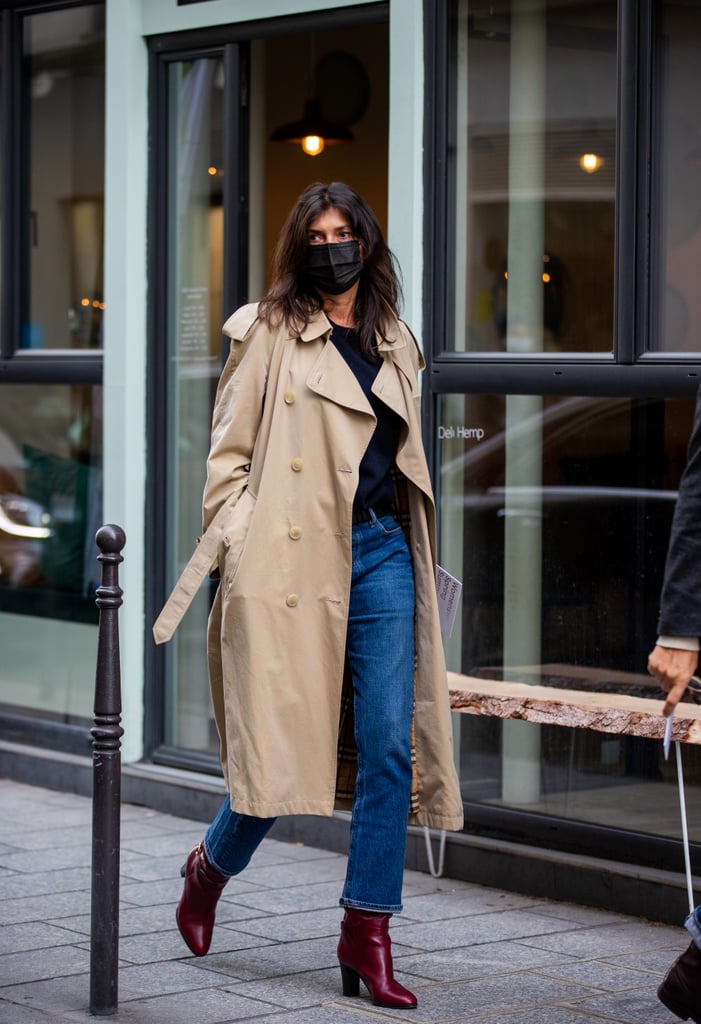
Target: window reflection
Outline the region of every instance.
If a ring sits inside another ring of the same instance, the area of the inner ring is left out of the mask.
[[[701,320],[701,293],[698,287],[698,267],[701,260],[701,133],[696,105],[701,85],[701,69],[698,58],[698,49],[701,36],[701,9],[698,4],[664,2],[662,8],[661,29],[657,42],[657,61],[658,87],[652,90],[656,110],[653,119],[655,137],[652,150],[654,181],[651,206],[655,233],[653,244],[653,307],[656,317],[653,327],[652,348],[665,351],[699,351],[699,327]]]
[[[104,111],[104,4],[94,4],[30,15],[24,18],[24,37],[27,56],[30,136],[29,145],[30,178],[27,244],[29,271],[28,307],[23,320],[21,347],[27,349],[87,349],[102,345],[103,288]]]
[[[441,399],[439,424],[441,565],[464,581],[462,613],[447,644],[448,668],[468,675],[573,689],[623,693],[659,699],[661,691],[646,673],[647,654],[654,643],[661,579],[675,501],[693,418],[693,400],[524,396],[534,404],[516,408],[513,396],[450,396]],[[466,798],[660,834],[667,830],[666,785],[674,776],[662,759],[662,745],[654,741],[461,715],[459,723],[461,777]],[[684,751],[690,767],[701,761],[701,750]]]
[[[616,89],[616,2],[562,3],[484,5],[462,0],[457,5],[458,22],[455,91],[455,149],[456,204],[454,344],[455,350],[534,352],[612,351]]]
[[[0,611],[88,621],[97,619],[94,594],[99,572],[94,541],[101,517],[101,388],[87,386],[15,385],[0,387]]]

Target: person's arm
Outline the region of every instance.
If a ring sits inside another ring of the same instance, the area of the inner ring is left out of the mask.
[[[681,481],[673,519],[669,546],[666,559],[658,625],[658,640],[648,659],[648,670],[657,680],[668,696],[663,709],[665,715],[671,714],[685,691],[698,663],[699,638],[701,634],[701,390],[697,399],[693,431],[690,439],[686,466]]]
[[[240,497],[247,486],[253,450],[261,421],[270,355],[270,333],[265,325],[258,323],[244,341],[233,340],[229,357],[222,373],[217,391],[212,423],[211,444],[207,462],[207,477],[203,499],[203,530],[207,528],[223,503],[228,500],[238,491]]]

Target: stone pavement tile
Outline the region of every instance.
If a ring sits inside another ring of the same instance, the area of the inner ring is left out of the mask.
[[[448,949],[437,952],[424,952],[394,957],[397,969],[417,977],[443,981],[472,980],[492,975],[507,974],[547,965],[568,964],[575,962],[573,957],[536,949],[512,942],[496,942]]]
[[[122,875],[120,879],[120,899],[123,905],[129,904],[142,907],[166,904],[177,905],[181,895],[183,886],[183,881],[178,871],[174,876],[157,881],[136,881]],[[239,895],[250,892],[257,893],[259,888],[241,880],[237,877],[230,880],[219,902],[237,902]]]
[[[38,951],[7,954],[0,957],[0,986],[13,985],[45,979],[78,974],[89,970],[90,958],[89,951],[74,945]]]
[[[202,966],[242,981],[256,981],[308,971],[313,971],[333,967],[338,970],[338,964],[336,952],[337,942],[336,938],[327,937],[280,944],[269,944],[263,947],[252,948],[253,942],[247,947],[231,953],[209,953],[206,958],[193,958],[190,962],[195,966]]]
[[[265,1018],[266,1024],[378,1024],[378,1020],[387,1022],[386,1014],[391,1012],[374,1007],[371,1003],[355,999],[348,998],[340,1001],[293,1011],[287,1011]],[[409,1010],[404,1012],[401,1019],[407,1021],[414,1020],[414,1010]]]
[[[131,854],[127,862],[122,857],[120,875],[125,882],[134,881],[155,882],[168,879],[180,879],[180,872],[187,852],[193,847],[187,844],[185,849],[172,856],[164,856],[156,858],[135,854]]]
[[[462,1020],[471,1020],[479,1014],[513,1011],[525,1012],[530,1009],[545,1007],[587,995],[588,990],[581,986],[573,986],[532,976],[526,973],[454,984],[438,984],[418,990],[418,1007],[411,1011],[411,1020],[419,1024],[440,1024]],[[406,1011],[383,1009],[382,1013],[393,1019],[408,1019]],[[362,1001],[371,1006],[366,990],[361,984]]]
[[[63,848],[54,849],[49,845],[38,851],[24,851],[0,855],[0,861],[3,865],[12,869],[21,875],[42,874],[48,870],[55,871],[73,867],[91,867],[92,859],[92,850],[91,839],[88,833],[82,845]],[[126,850],[122,850],[120,859],[123,864],[141,856]]]
[[[629,953],[618,956],[606,956],[606,962],[616,965],[633,968],[643,972],[647,972],[656,975],[659,981],[677,957],[689,944],[689,936],[685,932],[686,938],[681,937],[679,946],[676,950],[670,949]]]
[[[55,1013],[45,1013],[34,1008],[18,1006],[16,1004],[8,1003],[0,997],[0,1024],[56,1024],[57,1020]]]
[[[458,1018],[451,1024],[464,1024],[468,1022],[476,1024],[595,1024],[617,1024],[609,1018],[592,1017],[585,1012],[581,1016],[576,1007],[556,1007],[542,1007],[529,1011],[518,1010],[494,1014],[480,1014]]]
[[[30,808],[28,813],[20,816],[10,813],[5,809],[0,813],[3,835],[12,836],[12,830],[20,826],[45,830],[52,828],[83,827],[90,835],[92,815],[89,802],[85,807],[67,807],[52,809],[38,808]]]
[[[679,930],[667,926],[627,919],[627,923],[583,928],[578,930],[562,931],[555,935],[551,929],[538,936],[524,936],[518,940],[524,944],[559,952],[570,953],[581,958],[598,958],[630,952],[663,950],[668,949],[672,951],[679,949]]]
[[[123,1014],[126,1020],[132,1020],[141,1024],[220,1024],[224,1022],[254,1019],[259,1016],[269,1015],[271,1011],[270,1005],[217,989],[208,988],[138,1000],[131,1006],[129,1002],[120,999],[120,1016],[110,1018],[118,1021]]]
[[[604,924],[614,924],[628,922],[632,919],[628,916],[595,908],[581,906],[553,901],[540,901],[532,907],[534,913],[541,914],[548,917],[559,918],[577,925],[594,925],[598,927]]]
[[[538,913],[538,901],[530,897],[499,891],[484,887],[475,886],[468,889],[450,889],[441,892],[405,898],[403,902],[404,910],[397,920],[403,921],[409,919],[425,922],[436,920],[447,920],[473,914],[524,908],[533,909],[534,913]]]
[[[67,928],[54,926],[41,922],[26,923],[10,925],[0,928],[0,956],[25,951],[44,950],[72,944],[76,941],[76,934]]]
[[[15,871],[0,880],[0,900],[21,896],[30,891],[32,896],[63,892],[79,892],[90,891],[91,875],[91,867],[80,867],[61,870],[49,870],[32,874],[31,879]]]
[[[210,987],[221,987],[222,979],[221,975],[203,970],[196,970],[187,963],[172,962],[154,965],[124,967],[119,970],[118,981],[118,999],[120,1004],[139,999]],[[90,974],[82,974],[64,978],[59,978],[9,987],[1,990],[2,998],[20,1005],[33,1006],[45,1011],[67,1012],[88,1008],[90,992]]]
[[[629,989],[642,990],[646,988],[653,989],[658,983],[647,974],[631,968],[616,967],[601,960],[587,960],[563,965],[554,965],[550,962],[540,967],[538,973],[555,979],[559,978],[572,983],[584,984],[592,987],[611,992],[622,991]]]
[[[82,847],[91,845],[91,829],[86,829],[84,825],[59,828],[45,828],[25,829],[18,831],[13,831],[11,838],[12,852],[23,851],[53,851],[61,848]]]
[[[282,889],[269,890],[265,888],[252,889],[237,896],[237,903],[274,914],[299,913],[315,910],[322,910],[334,907],[340,909],[338,902],[342,890],[338,879],[334,881],[292,886]],[[224,892],[224,898],[230,893],[233,882],[230,882]]]
[[[144,964],[189,959],[192,955],[185,944],[178,930],[175,926],[172,930],[125,937],[120,940],[119,947],[120,960],[126,964]],[[214,934],[210,954],[225,954],[247,948],[253,951],[256,947],[271,945],[266,939],[242,934],[226,928],[217,928]],[[80,943],[81,948],[89,949],[89,942]]]
[[[427,873],[405,869],[403,883],[403,899],[415,896],[441,892],[456,886],[466,889],[473,888],[472,883],[458,882],[448,879],[436,879]]]
[[[340,971],[337,964],[336,967],[319,970],[309,970],[301,973],[279,977],[273,977],[264,981],[229,983],[224,987],[229,991],[288,1009],[295,1009],[307,1006],[319,1005],[341,997],[342,989]]]
[[[542,936],[544,941],[551,940],[558,952],[556,931],[566,932],[571,930],[567,922],[551,922],[528,911],[503,911],[479,914],[452,920],[448,928],[442,920],[421,924],[408,924],[401,927],[401,942],[419,949],[434,950],[509,939],[519,940],[529,936]]]
[[[332,936],[338,939],[343,911],[339,906],[326,910],[317,910],[309,912],[269,915],[265,917],[242,922],[237,926],[239,931],[281,942]]]
[[[169,834],[161,834],[151,837],[136,837],[132,839],[122,840],[122,850],[127,849],[147,857],[179,856],[181,865],[185,863],[188,854],[201,841],[203,834],[202,830],[194,831],[188,842],[181,842],[180,838]],[[259,867],[267,867],[279,864],[285,864],[302,859],[288,856],[287,844],[264,840],[255,854],[254,866]],[[326,857],[337,856],[326,852]],[[316,858],[306,858],[311,860]]]
[[[135,908],[120,906],[119,931],[121,937],[144,935],[154,932],[161,933],[173,929],[176,908],[179,897],[179,892],[178,897],[166,904]],[[216,918],[217,925],[233,924],[238,921],[268,917],[263,912],[231,903],[220,902],[217,907]],[[91,935],[91,914],[63,918],[53,922],[74,932],[85,935]],[[254,930],[252,934],[265,934]]]
[[[272,870],[266,867],[257,867],[255,861],[246,870],[242,876],[247,882],[255,884],[257,882],[269,889],[276,889],[338,879],[339,881],[345,878],[347,858],[337,854],[331,854],[327,858],[301,863],[290,863],[276,867]]]
[[[648,988],[641,988],[638,993],[612,993],[579,1000],[573,1005],[580,1014],[588,1014],[588,1020],[614,1021],[619,1024],[678,1024],[678,1019],[657,999],[655,986]]]
[[[51,922],[75,915],[77,911],[90,912],[90,891],[61,893],[38,896],[29,895],[7,898],[2,901],[0,914],[4,926],[17,923],[40,921]]]
[[[345,859],[345,855],[340,854],[320,848],[315,848],[299,842],[293,843],[288,843],[270,838],[266,838],[263,843],[261,848],[265,848],[266,844],[274,844],[284,848],[286,852],[287,859],[297,861],[318,860],[341,856]]]

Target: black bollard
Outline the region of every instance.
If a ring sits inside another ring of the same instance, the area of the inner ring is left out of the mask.
[[[96,542],[101,553],[97,557],[102,566],[101,584],[96,593],[96,604],[100,610],[96,675],[93,738],[93,792],[90,1006],[91,1014],[105,1016],[115,1014],[118,1006],[119,880],[121,772],[120,740],[123,733],[121,725],[121,690],[118,611],[122,604],[122,591],[118,584],[118,566],[123,560],[121,553],[127,539],[119,526],[105,525],[96,533]]]

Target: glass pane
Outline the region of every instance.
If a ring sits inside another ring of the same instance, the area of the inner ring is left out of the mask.
[[[614,209],[616,96],[616,2],[561,2],[482,4],[459,0],[455,60],[455,288],[450,288],[453,326],[445,345],[458,351],[569,352],[608,352],[612,350],[614,264]]]
[[[65,619],[97,620],[93,599],[95,582],[100,574],[93,540],[101,520],[102,448],[102,389],[84,385],[10,385],[0,386],[0,609],[9,611]]]
[[[698,55],[701,38],[701,7],[697,4],[666,2],[662,4],[661,30],[657,43],[657,88],[652,91],[656,107],[653,119],[653,189],[651,206],[656,244],[652,245],[653,263],[652,348],[665,351],[700,351],[701,299],[697,269],[701,260],[701,130],[695,105],[701,86],[701,66]]]
[[[452,396],[442,398],[439,409],[441,564],[464,582],[462,610],[447,646],[449,668],[464,675],[582,690],[595,689],[659,698],[662,693],[646,672],[647,655],[655,640],[658,603],[669,531],[693,416],[694,400],[518,396]],[[565,728],[460,715],[457,725],[463,793],[469,799],[657,834],[678,834],[678,818],[668,784],[674,784],[674,767],[663,760],[661,742]],[[701,751],[688,746],[684,753],[695,840],[701,840],[701,788],[693,783]]]
[[[170,69],[170,148],[168,157],[169,251],[167,308],[169,324],[167,479],[168,586],[173,586],[201,531],[200,497],[204,486],[213,401],[222,360],[223,211],[222,202],[223,158],[223,63],[216,57],[173,64]],[[207,752],[218,752],[218,741],[212,719],[205,656],[206,621],[210,604],[210,587],[204,585],[168,648],[166,743]]]
[[[103,279],[104,118],[104,4],[93,4],[27,16],[23,21],[29,101],[29,220],[27,241],[29,268],[27,309],[24,314],[20,346],[25,349],[92,349],[102,345]]]

